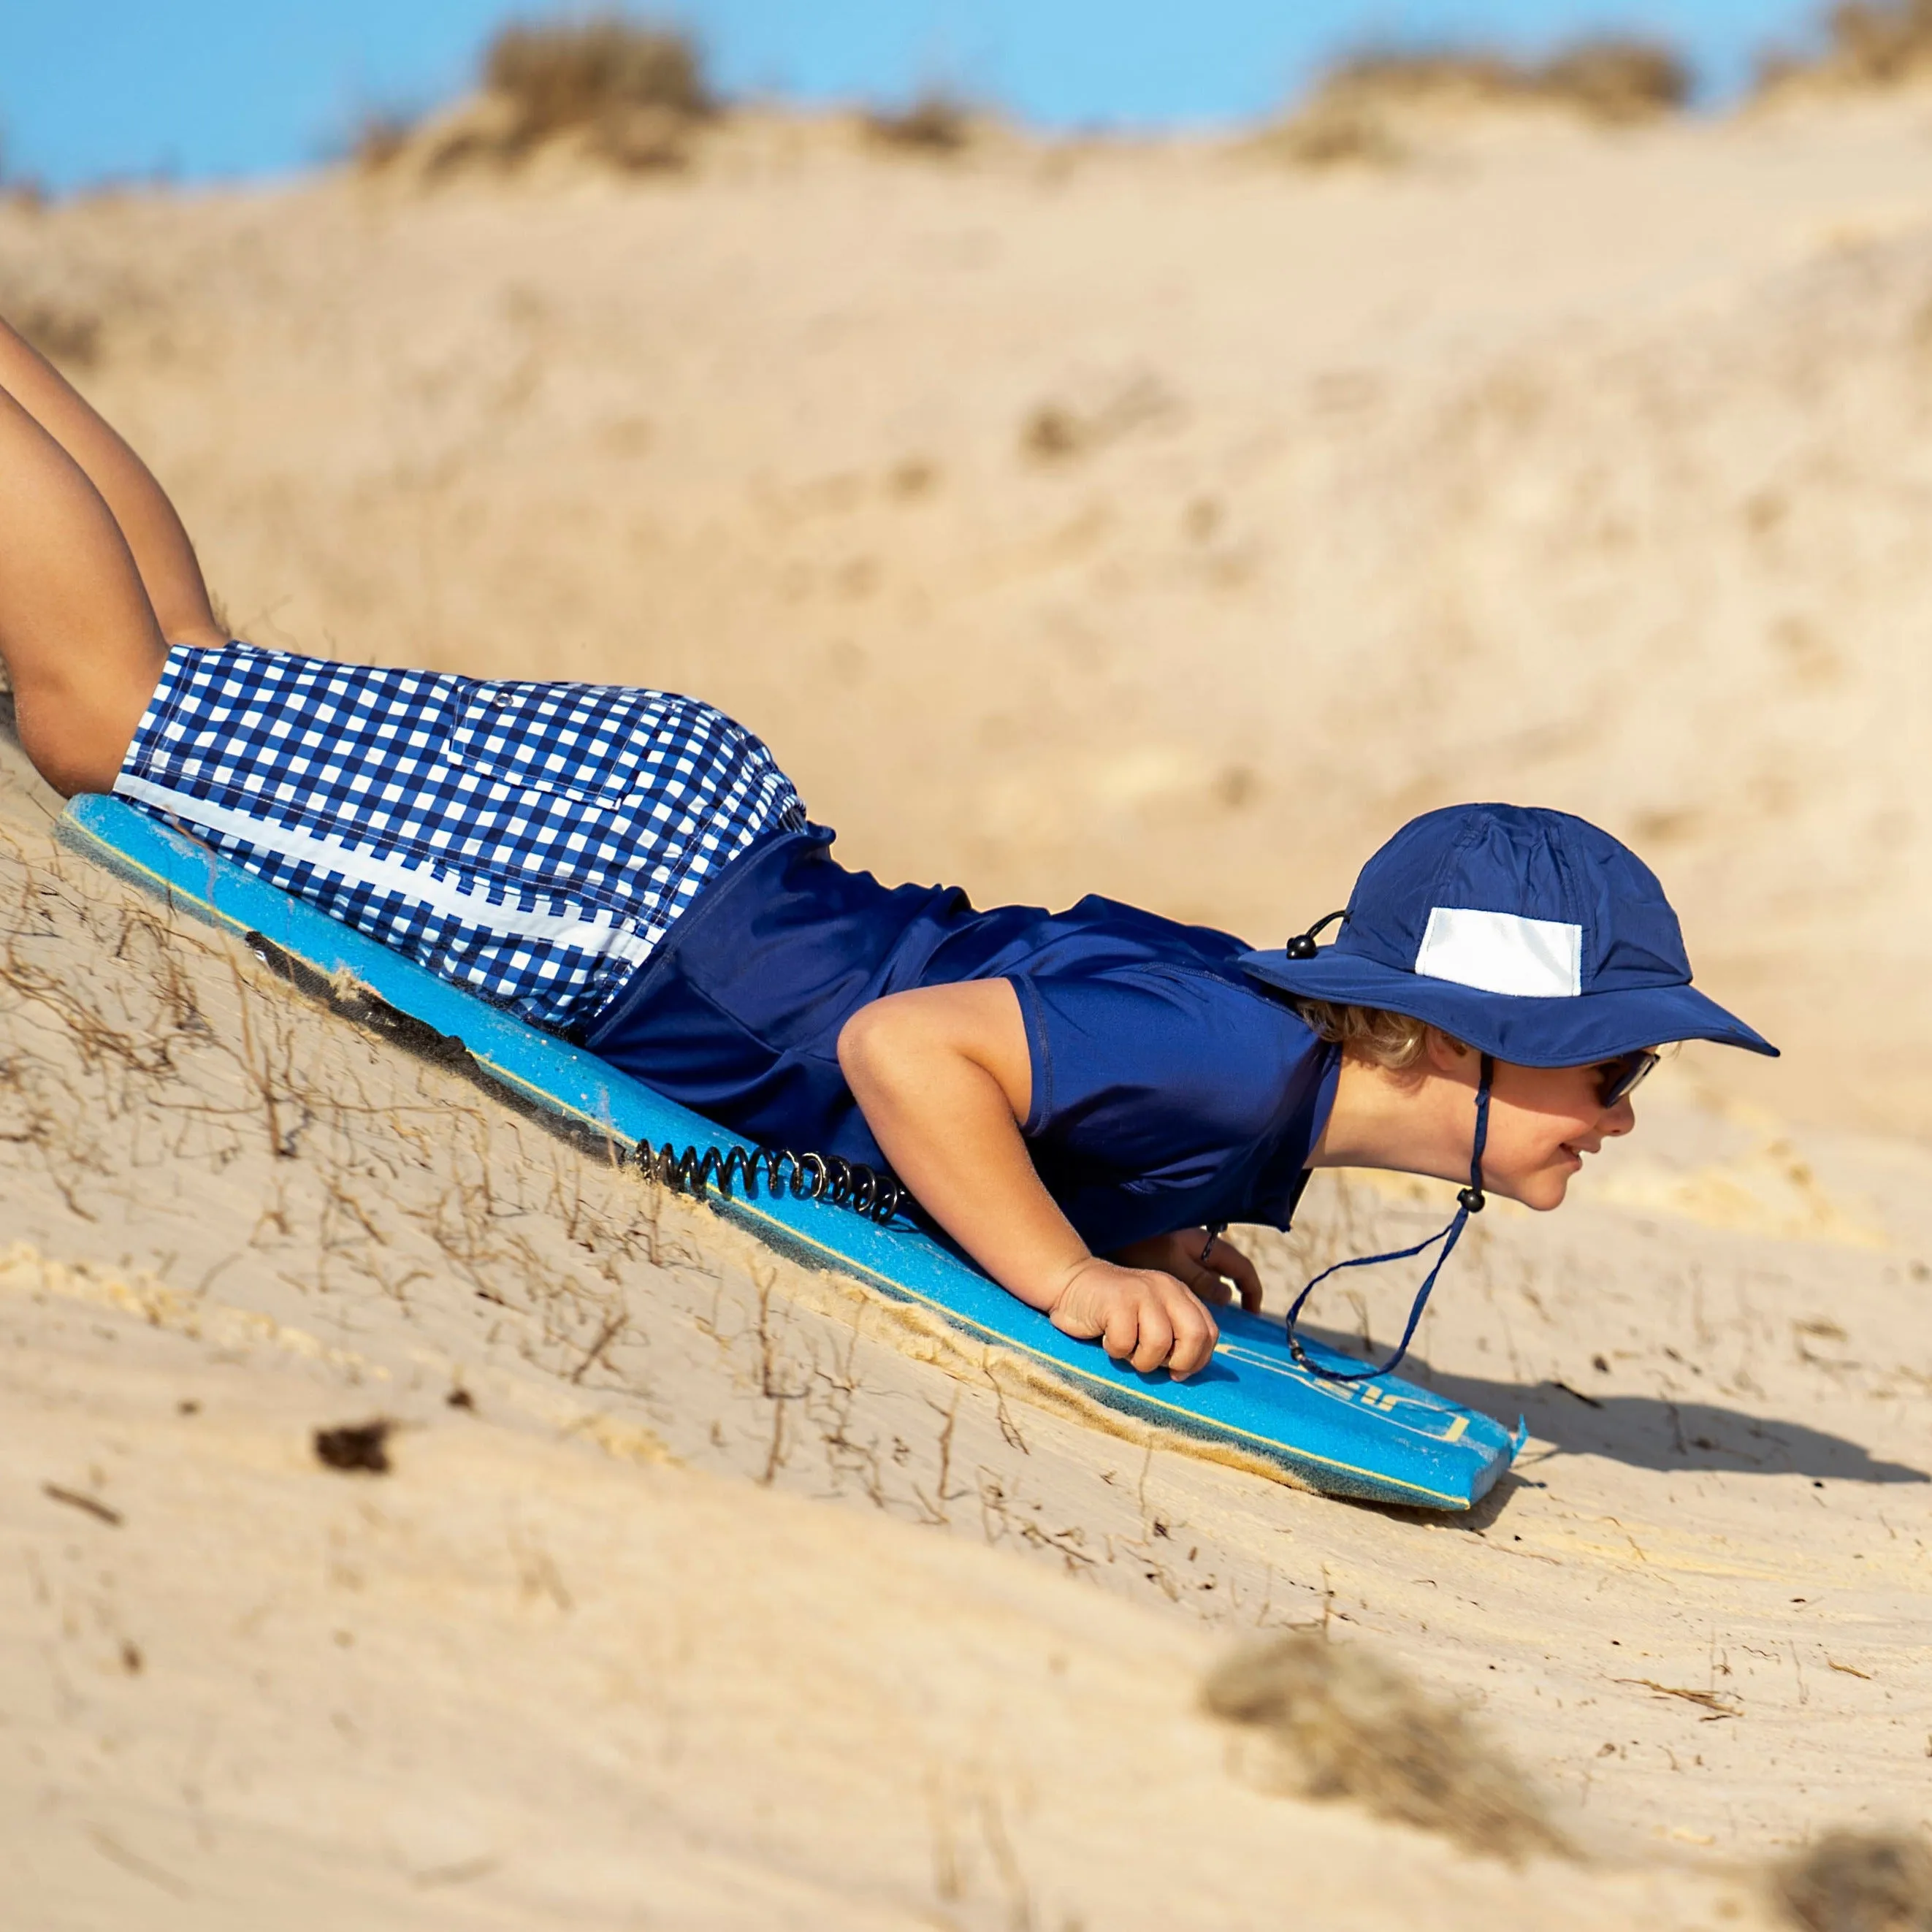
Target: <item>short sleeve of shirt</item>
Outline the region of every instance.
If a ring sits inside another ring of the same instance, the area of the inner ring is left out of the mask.
[[[1286,1177],[1274,1158],[1296,1124],[1310,1126],[1328,1056],[1312,1033],[1279,1001],[1204,970],[1162,962],[1137,962],[1065,974],[1012,976],[1025,1024],[1032,1072],[1031,1106],[1022,1127],[1042,1177],[1082,1232],[1100,1251],[1205,1220],[1286,1220],[1298,1187],[1306,1142],[1298,1140]]]

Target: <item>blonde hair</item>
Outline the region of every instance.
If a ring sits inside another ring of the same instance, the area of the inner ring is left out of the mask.
[[[1313,998],[1295,998],[1289,1004],[1320,1038],[1390,1072],[1401,1072],[1414,1068],[1424,1055],[1432,1028],[1429,1023],[1410,1016],[1376,1008],[1341,1004]]]

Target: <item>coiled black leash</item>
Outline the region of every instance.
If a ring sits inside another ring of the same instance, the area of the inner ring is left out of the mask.
[[[1377,1379],[1393,1372],[1406,1356],[1441,1270],[1455,1247],[1470,1215],[1481,1211],[1486,1202],[1481,1175],[1495,1063],[1486,1052],[1481,1056],[1480,1079],[1476,1098],[1476,1122],[1468,1184],[1458,1192],[1458,1210],[1444,1229],[1405,1250],[1364,1257],[1352,1258],[1335,1264],[1308,1282],[1286,1315],[1287,1346],[1296,1364],[1320,1378],[1340,1383]],[[1295,1332],[1301,1310],[1318,1285],[1343,1269],[1415,1258],[1439,1242],[1444,1245],[1418,1292],[1401,1340],[1389,1358],[1378,1366],[1342,1372],[1324,1367],[1310,1359]]]
[[[768,1193],[820,1201],[863,1215],[880,1226],[892,1221],[908,1197],[895,1178],[861,1163],[814,1152],[800,1154],[788,1149],[749,1148],[737,1144],[686,1147],[681,1154],[671,1143],[657,1148],[642,1142],[636,1148],[638,1163],[645,1174],[674,1190],[702,1198],[713,1184],[728,1198],[740,1182],[747,1196],[755,1196],[760,1174]]]

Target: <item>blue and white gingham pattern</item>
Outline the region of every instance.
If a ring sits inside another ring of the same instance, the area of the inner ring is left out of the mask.
[[[650,690],[568,683],[483,682],[456,675],[338,664],[235,644],[213,650],[173,649],[114,789],[148,810],[182,823],[253,873],[535,1024],[562,1031],[588,1023],[656,946],[710,876],[764,833],[803,826],[804,808],[762,742],[711,706]]]

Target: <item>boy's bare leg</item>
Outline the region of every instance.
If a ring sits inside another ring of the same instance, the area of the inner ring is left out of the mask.
[[[226,640],[214,617],[198,563],[178,514],[145,464],[50,364],[0,321],[0,652],[14,688],[16,723],[23,746],[41,775],[63,794],[110,789],[172,644],[212,646]]]
[[[216,645],[228,640],[214,616],[199,563],[181,520],[157,481],[136,454],[56,370],[0,319],[0,384],[82,470],[122,530],[162,637],[170,644]]]
[[[0,389],[0,652],[13,686],[21,743],[40,775],[62,794],[110,790],[158,677],[168,649],[128,543],[107,502],[80,465],[16,400]]]

